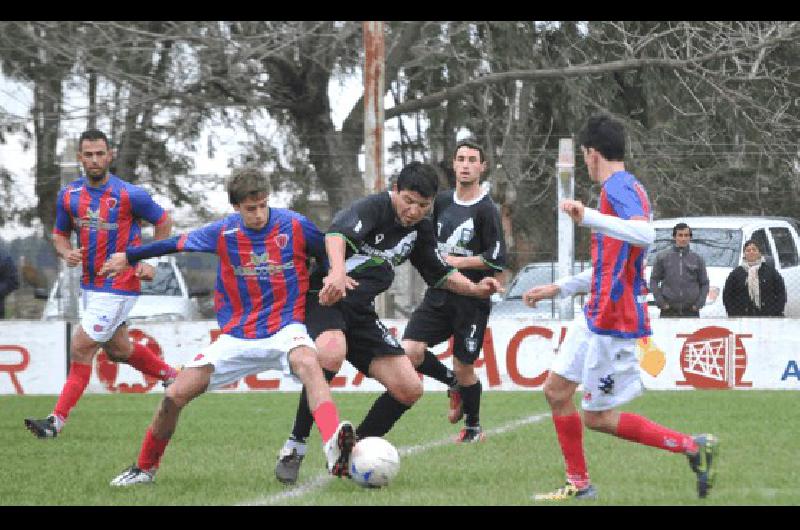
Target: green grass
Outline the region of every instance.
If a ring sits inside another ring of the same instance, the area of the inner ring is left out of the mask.
[[[447,422],[445,393],[430,392],[401,419],[386,437],[401,450],[401,471],[387,489],[364,490],[347,480],[318,480],[325,468],[317,432],[312,436],[297,488],[301,494],[291,497],[279,495],[292,490],[279,484],[272,473],[277,452],[290,429],[298,393],[206,394],[185,408],[176,433],[166,452],[155,485],[118,489],[107,486],[110,480],[136,459],[142,436],[161,397],[157,395],[85,395],[61,436],[54,440],[35,440],[23,426],[23,417],[47,415],[56,401],[52,396],[0,396],[0,505],[233,505],[242,503],[328,506],[393,505],[435,506],[454,505],[502,506],[531,505],[530,494],[559,487],[563,481],[563,463],[549,416],[511,429],[507,424],[548,411],[542,392],[484,392],[481,423],[489,433],[485,443],[463,446],[444,441],[458,430]],[[713,432],[722,440],[717,484],[707,500],[696,499],[694,478],[684,457],[590,431],[584,437],[590,473],[601,497],[589,505],[795,505],[800,504],[800,464],[797,457],[798,393],[791,391],[688,391],[684,392],[649,392],[624,408],[675,429],[689,433]],[[377,395],[373,393],[335,393],[341,416],[358,423]],[[418,450],[406,455],[403,448],[419,446]]]

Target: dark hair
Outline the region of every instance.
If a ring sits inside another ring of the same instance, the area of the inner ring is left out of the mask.
[[[599,152],[607,161],[623,161],[625,153],[625,138],[623,125],[609,116],[604,114],[592,116],[588,119],[584,127],[579,134],[577,143],[587,149],[592,148]]]
[[[692,235],[692,230],[689,226],[689,225],[684,222],[680,222],[673,227],[672,236],[675,237],[678,231],[686,229],[689,229],[690,238]]]
[[[761,247],[761,246],[756,240],[751,238],[746,241],[743,246],[743,251],[748,245],[753,245],[758,249],[760,254],[764,254],[764,250]]]
[[[471,138],[465,138],[458,142],[454,151],[453,152],[453,160],[455,160],[458,150],[463,147],[466,147],[477,150],[479,153],[479,160],[481,163],[485,162],[485,154],[483,149],[477,142],[477,141]]]
[[[235,168],[228,179],[227,188],[230,204],[234,205],[238,205],[249,197],[258,198],[269,193],[269,181],[260,169],[251,167]]]
[[[417,161],[413,161],[405,166],[400,172],[396,180],[396,183],[398,191],[406,190],[418,192],[423,198],[433,198],[438,190],[438,174],[436,169],[431,165]]]
[[[81,143],[85,140],[91,141],[100,140],[104,140],[107,149],[110,149],[110,144],[108,139],[106,135],[101,131],[97,129],[90,129],[85,131],[80,135],[78,145],[79,152],[83,144]]]

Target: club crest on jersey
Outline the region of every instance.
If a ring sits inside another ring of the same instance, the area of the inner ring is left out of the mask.
[[[384,234],[377,234],[375,238],[375,243],[376,245],[380,243],[385,238]]]
[[[473,338],[467,338],[465,341],[466,348],[469,353],[473,353],[477,351],[478,346],[478,342],[477,339]]]
[[[465,245],[469,243],[473,237],[474,233],[473,229],[464,227],[460,232],[460,244]]]
[[[106,203],[109,209],[113,209],[117,204],[117,199],[113,197],[111,197],[106,199]]]
[[[280,249],[284,249],[288,243],[288,239],[289,239],[287,234],[278,234],[275,238],[276,243]]]

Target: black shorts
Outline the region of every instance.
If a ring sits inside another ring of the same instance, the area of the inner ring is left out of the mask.
[[[489,315],[491,310],[491,304],[489,300],[459,295],[446,290],[432,288],[427,290],[421,305],[412,313],[402,339],[424,342],[431,346],[446,341],[452,336],[454,338],[453,355],[464,364],[473,364],[479,356]]]
[[[329,330],[342,330],[345,336],[347,349],[346,359],[358,370],[364,374],[369,376],[369,366],[375,357],[383,355],[405,355],[405,351],[398,340],[380,320],[373,305],[347,303],[346,299],[332,306],[321,306],[316,295],[307,297],[306,316],[306,327],[311,337],[315,340],[323,332]]]

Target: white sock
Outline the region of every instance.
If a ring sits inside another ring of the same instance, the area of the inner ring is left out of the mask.
[[[51,415],[54,419],[54,425],[56,429],[57,432],[60,432],[65,424],[65,420],[62,419],[59,415],[55,414],[51,414]]]
[[[284,449],[289,453],[292,449],[296,449],[298,455],[303,456],[306,454],[307,448],[307,444],[305,443],[299,442],[291,438],[289,438],[284,445]]]

